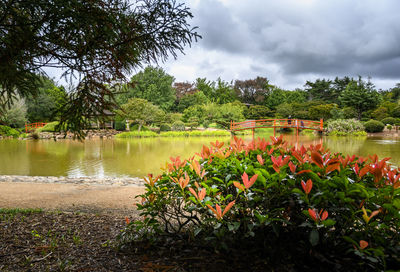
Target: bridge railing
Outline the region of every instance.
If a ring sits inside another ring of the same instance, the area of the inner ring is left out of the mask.
[[[43,127],[48,123],[42,122],[37,122],[35,123],[25,124],[25,132],[30,132],[38,128]]]
[[[319,121],[308,120],[296,119],[262,119],[260,120],[249,120],[241,122],[235,122],[231,121],[231,125],[230,127],[231,131],[236,131],[248,129],[265,128],[287,128],[306,129],[322,131],[323,129],[323,118]]]

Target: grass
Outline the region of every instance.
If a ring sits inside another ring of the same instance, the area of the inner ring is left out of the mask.
[[[220,130],[218,131],[172,131],[162,132],[159,134],[149,131],[143,131],[139,132],[137,131],[127,132],[123,132],[114,136],[117,138],[129,138],[150,137],[206,137],[204,136],[211,137],[223,137],[230,136],[230,132],[228,131]]]

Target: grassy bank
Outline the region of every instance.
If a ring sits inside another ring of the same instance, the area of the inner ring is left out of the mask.
[[[231,135],[229,131],[217,130],[219,131],[174,131],[162,132],[159,134],[156,133],[151,131],[140,131],[123,132],[114,136],[117,138],[130,138],[151,137],[226,137]]]

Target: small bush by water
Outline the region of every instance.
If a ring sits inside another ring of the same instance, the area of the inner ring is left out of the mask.
[[[382,132],[385,126],[384,123],[381,122],[376,120],[370,120],[364,124],[365,128],[366,131],[369,132],[373,133],[378,132]]]
[[[20,134],[21,133],[17,130],[8,126],[0,125],[0,135],[3,136],[9,137],[18,138]]]
[[[356,136],[364,136],[366,135],[363,124],[359,121],[355,119],[337,119],[339,120],[334,120],[330,121],[327,125],[327,131],[328,135],[341,136],[351,135]]]

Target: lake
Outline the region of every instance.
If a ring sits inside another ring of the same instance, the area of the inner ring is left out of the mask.
[[[52,140],[0,140],[0,175],[54,176],[83,177],[142,177],[150,173],[156,174],[161,173],[160,169],[168,161],[170,156],[181,156],[181,158],[187,158],[200,151],[202,146],[218,140],[227,143],[231,137],[193,137],[191,138],[153,138],[88,140],[81,142],[70,140],[60,140],[56,142]],[[300,135],[299,144],[309,145],[321,143],[332,151],[365,156],[376,153],[380,158],[391,157],[390,163],[400,165],[400,141],[395,138],[363,137],[337,137],[306,135]],[[285,134],[284,138],[289,142],[296,143],[296,136]],[[269,139],[269,135],[261,135],[265,137]],[[244,139],[251,140],[248,135]]]

